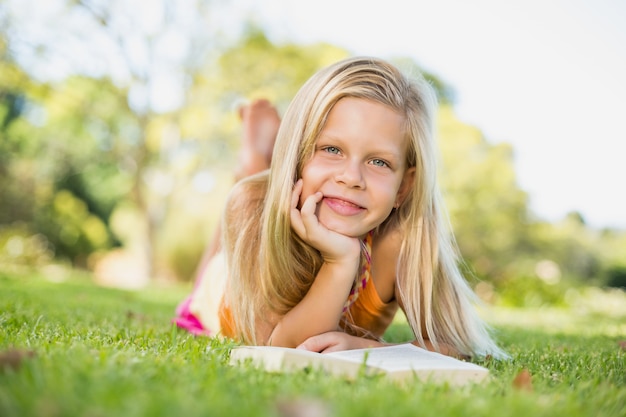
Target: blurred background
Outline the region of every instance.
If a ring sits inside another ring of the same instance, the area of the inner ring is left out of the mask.
[[[219,216],[232,179],[240,129],[236,108],[245,100],[266,96],[283,112],[300,85],[319,68],[350,55],[374,55],[391,60],[407,71],[423,71],[438,91],[440,106],[437,125],[442,157],[441,182],[465,268],[479,295],[488,302],[517,306],[557,305],[566,303],[577,287],[626,287],[626,213],[624,148],[626,131],[623,121],[626,92],[626,6],[620,0],[528,1],[519,4],[491,1],[318,1],[314,2],[193,0],[0,0],[0,272],[41,271],[51,279],[62,279],[68,268],[87,270],[99,284],[137,289],[158,282],[190,282]]]

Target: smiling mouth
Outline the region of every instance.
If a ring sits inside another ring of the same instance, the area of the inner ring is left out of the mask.
[[[341,215],[346,215],[348,216],[358,214],[366,209],[363,207],[343,199],[329,197],[324,197],[323,202],[334,212]]]

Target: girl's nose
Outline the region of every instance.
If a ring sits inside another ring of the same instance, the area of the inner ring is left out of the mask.
[[[335,177],[336,181],[345,185],[351,188],[365,188],[365,183],[362,170],[362,166],[360,162],[356,161],[347,161],[339,167],[338,171]]]

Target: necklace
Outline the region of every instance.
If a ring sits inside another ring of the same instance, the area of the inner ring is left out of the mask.
[[[362,258],[359,277],[355,280],[347,300],[346,301],[343,308],[343,312],[346,312],[351,305],[355,302],[358,297],[360,292],[365,288],[370,278],[371,260],[371,250],[373,231],[370,231],[362,241],[360,241],[363,252],[363,256]]]

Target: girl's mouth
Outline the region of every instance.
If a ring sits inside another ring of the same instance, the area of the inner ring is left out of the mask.
[[[346,216],[350,216],[355,215],[362,213],[365,209],[358,205],[349,201],[338,198],[330,197],[324,197],[322,202],[330,208],[334,212],[340,215]]]

